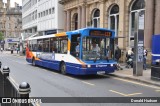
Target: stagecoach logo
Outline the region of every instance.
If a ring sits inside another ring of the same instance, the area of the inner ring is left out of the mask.
[[[107,65],[96,65],[96,67],[107,67]]]

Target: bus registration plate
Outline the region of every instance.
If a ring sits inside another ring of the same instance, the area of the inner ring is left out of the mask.
[[[105,74],[105,71],[98,71],[97,74]]]

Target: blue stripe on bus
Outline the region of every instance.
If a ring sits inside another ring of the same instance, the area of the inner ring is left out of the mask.
[[[109,65],[106,66],[108,67],[98,67],[97,69],[96,65],[92,65],[92,67],[90,68],[82,68],[82,65],[80,64],[71,63],[65,62],[66,66],[66,72],[70,74],[79,75],[95,74],[97,74],[98,71],[105,71],[105,73],[110,73],[114,72],[115,68],[116,69],[113,65],[112,67]],[[60,65],[60,61],[43,60],[42,60],[37,60],[35,61],[36,65],[44,67],[55,70],[59,71]],[[27,59],[26,58],[27,62],[32,63],[32,59]]]

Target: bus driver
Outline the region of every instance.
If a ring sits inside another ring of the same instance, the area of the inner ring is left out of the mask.
[[[100,52],[100,49],[98,45],[98,43],[97,45],[94,41],[92,44],[92,51],[97,53],[98,56]]]

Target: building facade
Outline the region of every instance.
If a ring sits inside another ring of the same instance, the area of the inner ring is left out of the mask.
[[[62,32],[63,31],[64,21],[63,11],[63,7],[62,5],[58,3],[58,0],[22,0],[23,12],[22,16],[23,18],[23,30],[25,38],[30,37],[28,36],[41,35],[41,36],[44,35],[53,34],[58,32]]]
[[[64,29],[67,31],[85,27],[97,27],[108,28],[114,30],[115,30],[115,34],[117,37],[116,42],[119,46],[124,52],[129,48],[134,46],[134,35],[136,27],[135,25],[138,24],[139,29],[144,30],[144,44],[147,49],[151,50],[151,41],[152,35],[156,34],[160,34],[160,15],[159,11],[160,9],[160,0],[59,0],[59,3],[64,5],[65,23]],[[136,14],[138,14],[138,22],[135,18]],[[122,55],[124,55],[123,52]]]
[[[2,32],[4,36],[5,40],[4,38],[5,44],[3,44],[3,48],[6,49],[10,47],[17,46],[18,46],[19,42],[19,38],[21,37],[22,27],[22,7],[17,4],[18,5],[14,5],[16,6],[12,8],[10,6],[10,0],[7,0],[7,3],[3,3],[2,0],[0,0],[0,32]]]

